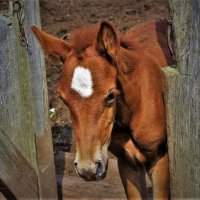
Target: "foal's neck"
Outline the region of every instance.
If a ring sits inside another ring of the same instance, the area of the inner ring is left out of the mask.
[[[137,109],[139,101],[140,95],[140,85],[142,85],[138,83],[138,77],[134,78],[135,74],[137,77],[137,69],[139,61],[136,54],[134,56],[134,52],[121,48],[120,51],[118,58],[118,69],[117,84],[119,89],[121,93],[117,101],[116,112],[116,120],[118,124],[122,127],[129,127],[132,114]]]
[[[118,74],[117,78],[118,82],[118,87],[121,92],[121,95],[117,103],[117,110],[116,119],[121,126],[130,126],[130,121],[140,112],[144,111],[152,114],[153,115],[158,114],[153,107],[149,107],[150,104],[153,104],[153,106],[161,108],[162,106],[162,78],[160,69],[157,65],[145,52],[140,49],[130,50],[121,48],[119,53],[118,60]]]

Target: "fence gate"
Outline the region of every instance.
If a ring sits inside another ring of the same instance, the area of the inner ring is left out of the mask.
[[[7,11],[0,11],[0,182],[9,189],[15,199],[45,199],[50,198],[55,200],[57,197],[55,171],[52,145],[51,132],[48,119],[48,103],[45,70],[45,65],[42,53],[30,29],[31,25],[40,26],[39,4],[38,0],[5,0],[8,5]],[[29,54],[23,45],[26,45],[26,38],[29,44]],[[0,198],[4,196],[0,192]],[[24,35],[23,27],[25,31]]]

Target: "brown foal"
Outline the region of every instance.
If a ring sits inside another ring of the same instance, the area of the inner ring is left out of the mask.
[[[153,198],[168,199],[169,195],[169,182],[168,159],[166,140],[165,112],[163,98],[163,82],[160,68],[173,63],[168,47],[166,34],[167,26],[167,21],[151,22],[141,24],[131,29],[126,34],[117,34],[112,25],[104,20],[100,24],[84,26],[72,32],[69,43],[48,34],[33,26],[32,29],[40,43],[43,49],[48,55],[59,58],[64,64],[58,90],[61,97],[70,110],[76,142],[76,157],[74,163],[77,174],[78,174],[86,180],[99,180],[105,178],[108,161],[108,148],[118,159],[118,165],[120,174],[126,193],[128,199],[146,199],[146,190],[145,174],[148,173],[153,185]]]

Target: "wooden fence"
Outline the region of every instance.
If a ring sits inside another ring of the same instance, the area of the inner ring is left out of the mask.
[[[18,21],[16,15],[13,16],[12,2],[11,0],[9,12],[5,15],[0,15],[0,126],[0,180],[10,191],[15,198],[34,199],[45,199],[49,198],[53,199],[57,198],[51,134],[48,119],[48,109],[47,92],[44,61],[41,51],[30,30],[31,25],[35,25],[40,26],[39,9],[38,0],[26,0],[24,3],[26,13],[24,25],[32,55],[27,54],[26,48],[20,46]],[[200,199],[200,88],[200,4],[199,0],[169,0],[176,43],[176,57],[178,61],[176,69],[169,67],[164,70],[165,80],[168,141],[169,145],[170,164],[171,198],[186,199],[192,198]]]
[[[19,38],[20,34],[17,14],[13,15],[13,0],[10,4],[8,11],[0,16],[0,113],[0,180],[10,191],[16,199],[45,199],[50,198],[55,200],[57,197],[55,172],[51,134],[48,118],[48,105],[47,90],[44,59],[39,46],[30,29],[31,25],[35,25],[40,26],[39,4],[38,0],[28,0],[24,1],[25,18],[24,25],[25,31],[32,55],[27,54],[26,48],[21,46]]]
[[[200,199],[200,0],[169,0],[169,1],[176,44],[177,69],[169,68],[165,69],[166,104],[167,116],[168,142],[170,159],[171,199]]]

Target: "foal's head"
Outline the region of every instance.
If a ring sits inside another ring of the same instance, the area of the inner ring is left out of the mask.
[[[35,27],[31,27],[45,52],[51,56],[57,57],[63,61],[64,65],[58,90],[65,104],[69,107],[73,125],[76,141],[76,157],[74,163],[77,173],[86,180],[99,180],[105,177],[108,159],[107,150],[110,142],[112,129],[114,121],[116,102],[116,96],[120,93],[116,88],[116,79],[117,71],[115,67],[117,53],[119,49],[119,43],[117,34],[111,25],[107,22],[103,22],[99,25],[94,27],[83,27],[83,29],[75,31],[69,43],[47,34]]]

